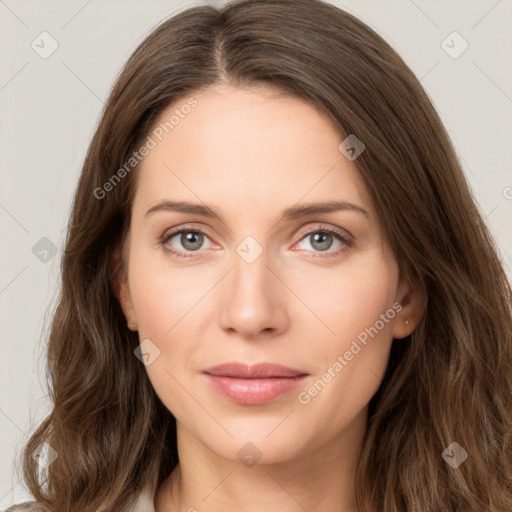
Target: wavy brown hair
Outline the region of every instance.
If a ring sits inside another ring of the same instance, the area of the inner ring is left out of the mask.
[[[161,483],[178,463],[175,419],[158,398],[134,350],[139,344],[138,334],[129,330],[116,294],[118,278],[126,263],[122,250],[129,226],[138,170],[137,166],[99,200],[96,193],[141,146],[166,106],[214,84],[225,83],[236,86],[269,85],[312,104],[328,114],[343,137],[355,133],[367,148],[354,162],[369,190],[388,242],[403,274],[420,285],[428,298],[423,316],[412,335],[399,343],[393,341],[388,367],[380,388],[370,402],[368,425],[355,479],[359,511],[397,512],[414,511],[510,512],[512,508],[512,347],[511,290],[494,244],[478,210],[450,140],[431,101],[408,66],[376,32],[347,12],[318,0],[243,0],[216,7],[204,5],[187,9],[160,24],[132,54],[113,87],[86,156],[75,195],[61,267],[62,284],[48,339],[47,370],[53,409],[33,433],[23,452],[24,479],[39,506],[46,511],[97,512],[129,510],[138,492],[150,482]],[[41,475],[31,453],[46,441],[59,456]],[[470,455],[460,467],[452,469],[440,455],[454,441]]]

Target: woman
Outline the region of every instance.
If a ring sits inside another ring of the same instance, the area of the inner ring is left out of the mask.
[[[435,110],[413,73],[381,37],[350,14],[318,0],[239,1],[217,9],[210,6],[193,7],[164,22],[135,50],[115,84],[86,157],[76,193],[62,265],[62,290],[49,338],[48,364],[54,408],[28,442],[24,452],[24,476],[40,510],[51,511],[293,510],[369,512],[459,510],[504,512],[512,510],[511,466],[512,399],[511,290],[489,234],[476,207],[447,134]]]

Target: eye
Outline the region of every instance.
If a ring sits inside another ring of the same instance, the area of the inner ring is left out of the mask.
[[[352,244],[352,240],[349,235],[338,229],[328,226],[318,226],[314,229],[298,233],[302,237],[295,246],[307,253],[313,253],[313,255],[307,257],[319,258],[332,257],[337,256],[349,249]],[[161,238],[160,243],[164,246],[165,250],[172,253],[177,257],[185,259],[195,257],[195,253],[200,253],[202,249],[212,248],[213,244],[205,233],[197,228],[184,227],[165,234]],[[309,247],[300,246],[306,242]],[[204,246],[205,241],[209,241],[209,245]],[[334,245],[336,250],[330,250]]]
[[[205,233],[198,229],[184,228],[165,234],[162,238],[161,242],[168,251],[179,257],[188,258],[195,256],[190,253],[197,252],[203,247],[205,240],[210,240]]]
[[[315,258],[320,257],[320,258],[337,256],[349,249],[352,244],[351,238],[346,234],[340,230],[330,227],[315,227],[317,228],[306,232],[301,232],[302,238],[296,245],[301,249],[308,251],[312,251],[315,253],[326,253],[324,254],[315,254],[311,257]],[[304,242],[307,242],[305,247],[299,245]],[[334,245],[336,250],[330,250]],[[310,248],[307,247],[308,244]]]

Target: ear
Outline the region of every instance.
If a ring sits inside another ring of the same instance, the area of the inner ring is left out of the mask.
[[[132,301],[125,269],[122,263],[121,249],[119,246],[114,249],[109,263],[110,269],[110,274],[112,277],[112,284],[115,294],[118,299],[126,319],[128,328],[133,331],[137,331],[138,330],[136,317]]]
[[[422,284],[417,281],[413,281],[406,276],[400,279],[397,291],[396,301],[401,304],[402,308],[396,316],[393,325],[393,338],[400,339],[404,338],[410,335],[419,323],[423,315],[426,305],[426,292]]]

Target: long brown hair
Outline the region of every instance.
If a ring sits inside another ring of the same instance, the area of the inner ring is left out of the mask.
[[[116,278],[126,263],[121,252],[130,223],[131,208],[136,186],[137,166],[118,172],[142,145],[165,107],[215,83],[246,86],[265,84],[305,100],[327,113],[344,137],[355,133],[367,149],[354,161],[372,197],[387,239],[403,274],[420,285],[428,298],[423,318],[411,336],[393,344],[386,375],[370,404],[368,427],[356,475],[356,495],[359,511],[512,511],[512,347],[511,290],[493,242],[472,197],[448,135],[424,89],[407,65],[378,34],[347,12],[317,0],[241,0],[217,8],[205,5],[188,9],[163,22],[135,50],[114,85],[89,148],[76,191],[61,267],[62,285],[49,336],[47,366],[53,409],[28,441],[23,456],[24,478],[36,502],[49,511],[127,511],[137,494],[149,482],[161,483],[178,463],[175,419],[160,401],[134,351],[139,343],[138,334],[129,330],[116,296]],[[31,453],[46,441],[59,456],[42,475]],[[469,456],[457,469],[446,463],[441,454],[456,441]]]

